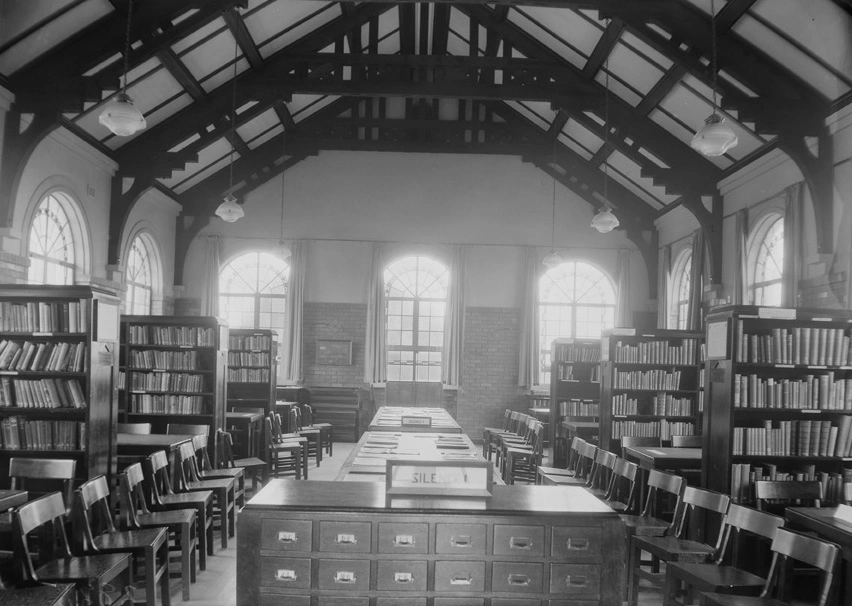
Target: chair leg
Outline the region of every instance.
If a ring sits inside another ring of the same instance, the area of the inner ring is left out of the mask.
[[[671,570],[667,568],[664,587],[663,598],[663,606],[675,606],[678,604],[677,599],[677,595],[680,583]]]

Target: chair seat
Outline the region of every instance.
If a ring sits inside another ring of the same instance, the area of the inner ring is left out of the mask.
[[[243,478],[245,474],[243,470],[238,468],[216,468],[218,469],[204,470],[200,471],[200,475],[204,479],[228,478],[237,479]]]
[[[788,606],[791,603],[772,598],[763,598],[756,596],[747,596],[719,593],[707,593],[702,595],[701,606]]]
[[[244,469],[254,467],[266,467],[267,463],[261,459],[254,457],[248,457],[250,458],[235,459],[233,462],[236,467]]]
[[[143,527],[158,526],[166,526],[171,527],[193,522],[196,516],[194,509],[174,509],[174,510],[155,512],[144,514],[140,513],[136,516],[138,524]]]
[[[660,537],[664,535],[671,525],[664,520],[645,516],[635,515],[621,514],[620,517],[629,534],[640,536],[645,536]]]
[[[575,475],[573,470],[566,469],[562,468],[542,466],[539,466],[538,469],[540,473],[546,473],[552,476],[557,475],[568,477],[572,477]]]
[[[713,546],[696,541],[681,539],[674,537],[648,537],[638,536],[634,538],[634,547],[648,552],[669,562],[687,561],[694,562],[704,562],[715,550]]]
[[[234,480],[229,478],[211,478],[207,479],[204,479],[198,482],[188,481],[186,484],[187,489],[195,491],[196,490],[232,490],[234,487]]]
[[[732,591],[753,588],[759,593],[765,583],[765,579],[742,569],[732,566],[709,564],[677,562],[670,564],[672,573],[680,580],[699,590],[705,591],[712,588],[718,592],[724,589]]]
[[[129,550],[142,550],[153,546],[155,550],[166,541],[168,531],[164,528],[148,528],[129,531],[124,531],[112,532],[95,536],[94,543],[98,550],[104,553],[111,552],[125,552]]]
[[[199,504],[207,505],[212,502],[213,496],[213,492],[209,490],[205,491],[196,491],[188,493],[181,493],[161,495],[161,501],[163,506],[180,507],[184,507],[195,506]]]
[[[39,580],[46,582],[66,582],[70,581],[79,582],[94,578],[104,578],[108,579],[120,573],[130,565],[130,554],[111,554],[93,555],[54,560],[46,563],[36,570],[36,574]]]

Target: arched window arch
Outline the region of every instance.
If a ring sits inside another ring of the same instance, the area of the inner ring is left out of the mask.
[[[76,260],[76,247],[83,243],[74,240],[82,236],[74,233],[73,225],[66,209],[73,210],[73,201],[67,196],[59,192],[54,192],[46,195],[41,199],[32,216],[29,232],[28,249],[30,264],[28,275],[28,282],[34,284],[48,284],[69,285],[74,283]]]
[[[384,276],[386,302],[387,362],[387,381],[440,382],[441,378],[444,321],[449,280],[449,270],[444,264],[428,256],[409,256],[393,261],[385,267]]]
[[[779,306],[782,302],[782,283],[784,267],[784,218],[781,214],[771,213],[759,220],[752,231],[749,249],[749,281],[752,301],[755,305],[768,306]]]
[[[552,341],[557,338],[599,338],[603,330],[613,327],[615,317],[616,293],[613,281],[595,266],[585,262],[568,261],[548,270],[539,279],[540,384],[550,383],[550,358]]]
[[[673,329],[686,330],[688,321],[690,291],[691,285],[692,253],[691,249],[685,249],[676,258],[671,273],[672,278],[670,282],[671,286],[670,299],[671,303],[670,310],[669,328]]]
[[[156,281],[155,274],[155,250],[146,234],[137,234],[133,239],[126,254],[125,277],[127,289],[125,305],[126,313],[137,315],[150,315],[152,311]]]

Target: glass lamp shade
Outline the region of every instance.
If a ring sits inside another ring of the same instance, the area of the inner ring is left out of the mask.
[[[214,213],[226,222],[231,223],[235,222],[241,218],[244,217],[245,213],[243,209],[232,195],[228,195],[218,207]]]
[[[710,157],[723,155],[730,149],[737,145],[739,139],[731,128],[724,124],[724,119],[715,113],[705,119],[705,124],[695,135],[691,143],[691,147],[703,154]]]
[[[134,107],[132,100],[126,93],[122,92],[115,96],[113,100],[105,107],[99,117],[99,122],[110,130],[115,135],[124,137],[132,135],[146,127],[146,120],[140,111]]]
[[[551,249],[549,253],[543,258],[542,263],[546,268],[551,269],[556,267],[561,264],[563,260],[559,253],[552,249]]]
[[[592,219],[591,226],[601,233],[609,233],[620,224],[618,218],[613,214],[609,208],[604,208],[597,213]]]

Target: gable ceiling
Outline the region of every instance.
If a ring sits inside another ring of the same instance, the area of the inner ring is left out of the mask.
[[[239,198],[307,156],[326,150],[517,154],[552,175],[597,208],[606,197],[628,223],[643,228],[686,197],[713,193],[720,179],[778,146],[781,136],[819,136],[826,117],[852,101],[852,4],[846,0],[715,0],[715,19],[720,111],[737,134],[740,143],[723,156],[708,158],[690,149],[689,141],[711,111],[712,47],[711,0],[554,0],[330,2],[319,0],[138,0],[133,3],[127,89],[149,127],[132,137],[115,137],[97,122],[100,112],[121,84],[128,0],[8,0],[0,5],[0,79],[15,95],[19,111],[60,115],[60,122],[118,161],[121,174],[146,180],[176,197],[186,214],[209,215],[229,189]]]

